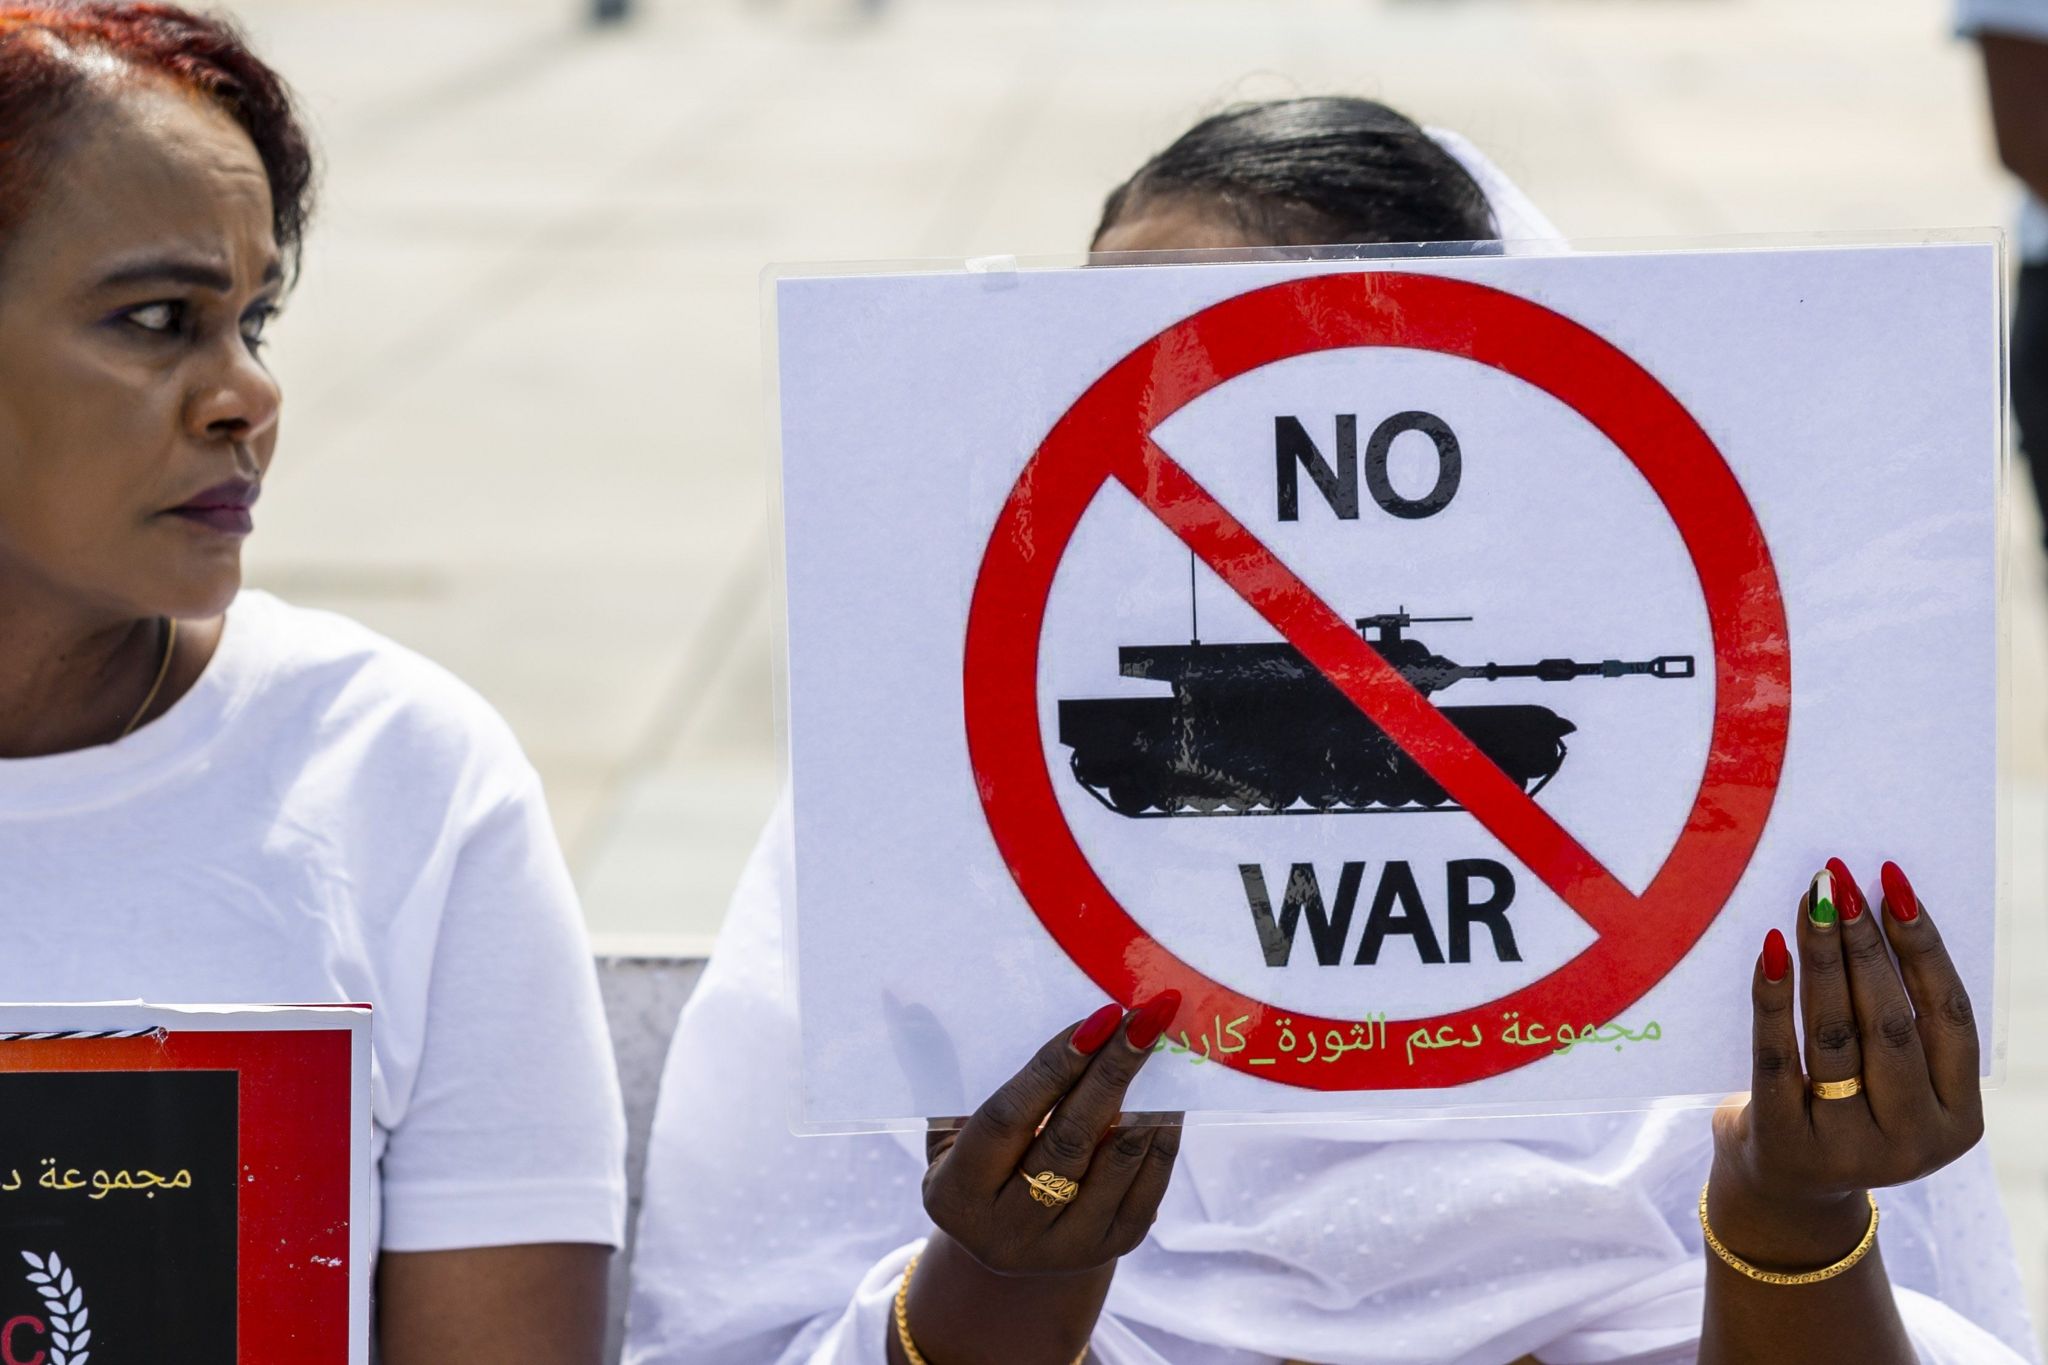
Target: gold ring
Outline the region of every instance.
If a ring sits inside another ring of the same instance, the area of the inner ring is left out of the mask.
[[[1811,1093],[1818,1099],[1841,1099],[1853,1097],[1862,1091],[1862,1081],[1860,1077],[1852,1077],[1841,1081],[1821,1081],[1817,1080],[1810,1082]]]
[[[1077,1180],[1063,1177],[1051,1171],[1044,1171],[1034,1176],[1020,1170],[1018,1174],[1031,1187],[1033,1200],[1050,1207],[1060,1207],[1070,1202],[1077,1196],[1080,1186]]]

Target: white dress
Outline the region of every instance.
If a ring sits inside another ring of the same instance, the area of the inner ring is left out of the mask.
[[[1695,1360],[1705,1271],[1695,1205],[1711,1152],[1706,1110],[1587,1117],[1190,1129],[1152,1237],[1121,1264],[1092,1345],[1100,1365],[1269,1365],[1289,1358],[1331,1365],[1503,1365],[1531,1352],[1548,1365],[1674,1365]],[[884,1365],[894,1284],[929,1228],[921,1204],[922,1134],[796,1138],[790,1131],[797,1031],[779,954],[790,823],[785,802],[750,861],[708,970],[687,1006],[669,1058],[650,1147],[630,1312],[628,1365]],[[2008,1365],[2037,1358],[1987,1152],[1982,1143],[1962,1160],[1916,1185],[1882,1192],[1881,1247],[1903,1317],[1926,1365]]]

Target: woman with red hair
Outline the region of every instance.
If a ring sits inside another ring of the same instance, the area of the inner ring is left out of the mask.
[[[373,1090],[378,1327],[384,1365],[597,1361],[608,1259],[623,1225],[623,1120],[590,958],[536,774],[496,712],[445,671],[346,620],[241,589],[241,549],[278,440],[281,391],[262,360],[263,333],[293,279],[309,206],[313,160],[284,85],[225,23],[158,4],[13,5],[0,0],[0,893],[10,944],[0,963],[0,999],[192,1002],[370,1001],[375,1007]]]

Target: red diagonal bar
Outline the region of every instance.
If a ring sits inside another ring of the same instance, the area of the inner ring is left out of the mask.
[[[1637,897],[1365,641],[1345,617],[1326,604],[1267,547],[1150,438],[1120,444],[1110,472],[1356,706],[1601,935],[1640,909]]]
[[[1601,933],[1581,954],[1535,981],[1484,1004],[1396,1024],[1397,1030],[1487,1027],[1518,1010],[1533,1019],[1609,1020],[1638,1000],[1683,959],[1739,883],[1768,819],[1783,765],[1790,711],[1790,658],[1784,607],[1761,526],[1718,449],[1673,394],[1611,343],[1536,302],[1458,279],[1372,271],[1302,277],[1236,295],[1179,321],[1131,351],[1079,397],[1028,460],[991,531],[969,612],[963,659],[964,722],[974,781],[997,849],[1038,921],[1096,985],[1127,1004],[1166,987],[1181,991],[1189,1019],[1244,1017],[1252,1037],[1284,1014],[1297,1029],[1347,1025],[1276,1007],[1222,984],[1183,961],[1132,916],[1089,864],[1056,794],[1041,727],[1039,649],[1054,577],[1084,514],[1108,480],[1120,481],[1508,846]],[[1483,363],[1551,395],[1603,433],[1647,482],[1680,535],[1700,582],[1714,645],[1714,714],[1705,769],[1678,840],[1640,897],[1634,897],[1532,802],[1171,459],[1146,445],[1152,430],[1205,392],[1269,363],[1330,348],[1380,346],[1431,351]],[[1540,1049],[1458,1047],[1411,1065],[1397,1052],[1373,1049],[1284,1077],[1226,1054],[1220,1064],[1312,1090],[1457,1086],[1529,1065]]]

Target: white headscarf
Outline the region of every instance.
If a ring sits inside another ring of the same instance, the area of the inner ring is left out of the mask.
[[[1712,1152],[1707,1110],[1670,1109],[1619,1115],[1191,1128],[1151,1238],[1121,1264],[1091,1348],[1100,1365],[1269,1365],[1287,1358],[1330,1365],[1504,1365],[1532,1352],[1548,1365],[1674,1365],[1695,1360],[1705,1272],[1694,1204]],[[796,1066],[796,1023],[780,960],[792,824],[786,800],[768,826],[743,877],[711,963],[684,1012],[669,1059],[650,1146],[625,1365],[884,1365],[895,1281],[929,1229],[920,1201],[922,1134],[795,1138],[788,1129]],[[1987,1152],[1983,1145],[1932,1178],[1884,1193],[1881,1245],[1903,1317],[1926,1365],[1993,1365],[2037,1359]],[[1556,239],[1556,229],[1484,155],[1457,134],[1430,130],[1487,193],[1504,241]]]
[[[1423,131],[1471,175],[1492,209],[1498,234],[1504,243],[1550,243],[1562,248],[1562,235],[1547,217],[1505,173],[1471,142],[1460,134],[1446,129],[1427,127]]]

